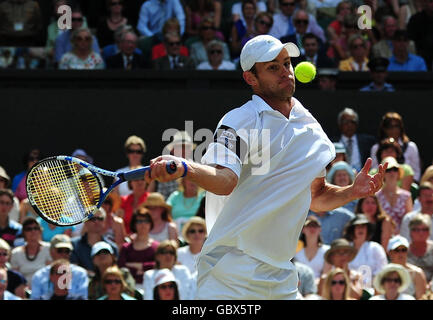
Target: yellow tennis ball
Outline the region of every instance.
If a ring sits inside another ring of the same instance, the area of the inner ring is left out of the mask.
[[[310,62],[304,61],[305,62],[300,62],[295,68],[295,76],[297,80],[303,83],[307,83],[311,81],[315,78],[316,73],[316,69],[314,65]]]

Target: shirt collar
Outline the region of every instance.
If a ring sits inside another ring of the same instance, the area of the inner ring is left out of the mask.
[[[252,101],[254,106],[258,113],[261,113],[265,111],[278,112],[269,106],[261,97],[257,95],[253,95],[252,97]],[[299,116],[301,110],[299,109],[300,103],[296,98],[292,97],[293,98],[295,102],[290,113],[290,116]]]

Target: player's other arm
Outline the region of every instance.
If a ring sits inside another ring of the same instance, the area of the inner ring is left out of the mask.
[[[186,160],[181,158],[167,155],[158,157],[152,160],[150,165],[151,169],[151,177],[146,172],[146,180],[149,181],[156,180],[163,182],[179,179],[184,174],[185,169],[182,163],[183,161],[187,167],[187,173],[186,178],[194,182],[202,188],[217,195],[229,195],[237,185],[238,177],[231,169],[220,166],[213,167]],[[176,161],[177,171],[173,174],[168,174],[166,170],[166,163],[172,160]]]
[[[316,178],[311,185],[311,195],[312,199],[310,209],[315,212],[329,211],[342,206],[351,201],[373,195],[380,190],[383,184],[383,178],[387,165],[384,166],[380,165],[377,173],[372,176],[368,174],[373,159],[368,158],[363,168],[357,175],[352,185],[341,187],[330,184],[326,182],[324,177]]]

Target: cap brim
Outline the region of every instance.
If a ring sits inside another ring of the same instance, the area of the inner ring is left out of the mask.
[[[59,243],[55,245],[54,248],[67,248],[71,250],[73,250],[73,248],[72,244],[66,243]]]
[[[286,49],[287,52],[290,57],[297,57],[301,54],[298,48],[294,43],[289,42],[281,46],[275,46],[270,50],[261,56],[256,62],[268,62],[274,60],[280,53],[282,49]]]

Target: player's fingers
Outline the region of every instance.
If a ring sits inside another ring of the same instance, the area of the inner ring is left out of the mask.
[[[144,179],[146,182],[148,184],[152,182],[151,175],[151,170],[149,170],[145,172]]]
[[[363,168],[362,168],[361,172],[368,174],[370,170],[372,162],[372,159],[369,157],[366,161]]]

